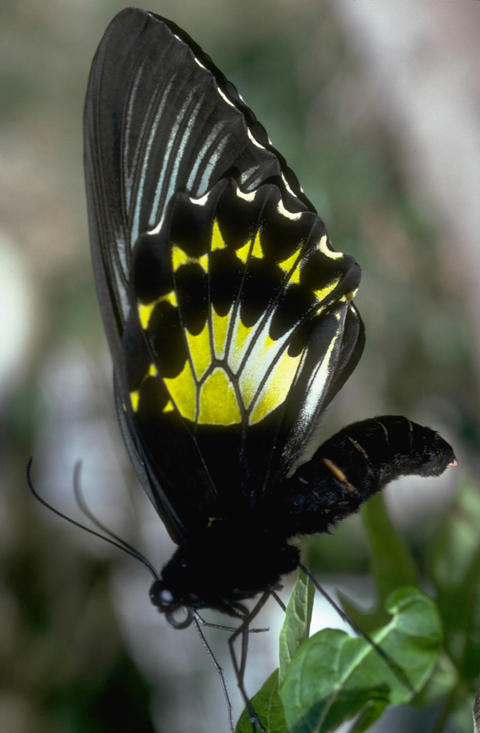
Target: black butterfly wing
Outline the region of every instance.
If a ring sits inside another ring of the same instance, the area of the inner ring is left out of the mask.
[[[276,180],[293,211],[311,207],[302,193],[294,176],[271,146],[265,131],[231,85],[191,39],[173,24],[136,8],[127,8],[115,17],[101,41],[92,65],[85,107],[85,147],[87,190],[95,271],[105,313],[108,300],[114,318],[104,318],[110,343],[115,350],[129,312],[129,303],[126,297],[131,270],[132,248],[140,233],[158,227],[174,191],[183,191],[200,198],[227,172],[235,176],[244,191],[253,190],[266,179]]]
[[[315,452],[319,415],[356,365],[363,345],[362,323],[351,301],[359,281],[360,270],[352,258],[331,249],[322,220],[316,215],[281,156],[271,147],[265,132],[233,88],[194,43],[171,23],[137,9],[126,9],[115,18],[107,30],[92,64],[85,111],[85,163],[92,249],[97,288],[114,363],[118,413],[123,435],[141,482],[176,540],[182,542],[213,520],[234,516],[255,504],[279,476],[286,476]]]

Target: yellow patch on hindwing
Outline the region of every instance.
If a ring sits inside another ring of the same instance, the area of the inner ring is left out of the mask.
[[[219,359],[223,359],[225,355],[226,342],[228,333],[228,328],[230,321],[230,312],[223,316],[218,315],[214,307],[211,307],[212,337],[215,355]]]
[[[241,422],[241,415],[233,386],[225,371],[218,366],[209,376],[201,387],[200,396],[200,403],[198,421],[200,424],[223,425],[229,425]]]
[[[321,302],[327,299],[328,297],[335,289],[338,286],[339,282],[338,280],[335,280],[323,288],[313,291],[318,301]]]
[[[174,404],[182,416],[199,424],[230,425],[241,423],[244,410],[249,424],[258,423],[285,400],[296,374],[302,354],[292,357],[287,352],[289,332],[276,341],[268,335],[268,323],[251,327],[244,326],[237,311],[235,318],[232,339],[228,342],[229,325],[232,319],[233,310],[224,316],[219,316],[211,306],[210,317],[199,334],[193,335],[185,328],[190,357],[177,377],[163,379]],[[239,398],[232,380],[231,374],[238,386]],[[170,401],[163,410],[172,409]],[[210,367],[213,363],[217,363],[211,371]],[[265,382],[260,390],[260,385],[265,378]]]
[[[287,352],[296,331],[311,313],[322,314],[322,306],[332,305],[332,296],[339,306],[353,297],[354,293],[342,294],[340,284],[343,274],[342,253],[333,251],[326,235],[310,242],[306,258],[302,255],[310,232],[319,230],[307,229],[310,219],[304,220],[305,212],[290,212],[280,199],[271,210],[270,198],[261,201],[262,209],[252,206],[250,219],[248,210],[259,192],[243,193],[235,186],[238,203],[247,211],[248,241],[238,241],[240,230],[231,242],[227,234],[231,231],[230,212],[221,199],[213,199],[213,209],[209,193],[192,203],[205,208],[210,228],[207,251],[191,248],[203,242],[202,238],[185,245],[171,242],[170,252],[174,290],[151,303],[137,303],[138,316],[143,330],[148,341],[152,361],[158,363],[159,374],[155,365],[151,364],[143,379],[157,378],[160,389],[163,383],[168,395],[162,394],[163,413],[177,410],[180,416],[199,425],[252,425],[261,422],[286,400],[305,357],[304,349],[294,357]],[[319,395],[328,383],[335,343],[341,329],[339,321],[337,332],[311,377],[312,383],[303,409],[306,414],[315,411]],[[231,281],[235,290],[230,301],[221,300],[221,316],[211,301],[204,313],[205,300],[220,298],[226,284]],[[197,301],[205,319],[199,333],[191,333],[188,326],[199,321],[190,309]],[[175,377],[162,378],[162,365],[165,359],[169,375],[181,354],[186,358]],[[290,302],[300,304],[310,302],[294,323],[290,312],[285,311]],[[265,313],[256,312],[256,287],[266,289]],[[129,394],[132,410],[138,411],[144,382],[139,388]],[[317,276],[309,262],[313,241],[317,241],[314,254],[320,264]],[[164,300],[175,308],[176,313],[162,306],[152,318],[156,305]],[[183,334],[184,342],[179,353],[169,353],[169,347],[174,348]],[[183,297],[182,287],[193,287],[192,297]],[[293,253],[279,262],[279,252]],[[183,246],[189,251],[204,252],[198,256],[188,255]],[[272,291],[269,295],[269,266],[271,270]],[[180,272],[181,267],[199,265]],[[281,238],[276,249],[274,237]],[[148,392],[156,386],[149,381]],[[272,220],[278,228],[269,228]],[[322,270],[326,256],[330,260]],[[242,320],[242,316],[248,319],[248,327]]]
[[[203,268],[205,272],[208,272],[208,254],[201,255],[200,257],[193,257],[189,255],[180,247],[178,245],[172,244],[171,250],[173,271],[176,272],[182,265],[191,264],[199,264]]]
[[[138,313],[141,324],[143,329],[146,330],[152,313],[156,304],[155,302],[147,305],[140,303],[138,305]]]
[[[291,271],[295,264],[295,263],[299,256],[299,250],[296,250],[292,256],[283,261],[278,263],[280,268],[287,274]],[[289,284],[300,284],[300,259],[295,268],[291,274],[289,278]]]
[[[136,412],[138,409],[140,395],[139,391],[134,391],[130,392],[130,399],[133,412]]]
[[[138,301],[137,309],[141,325],[144,330],[148,329],[149,322],[154,309],[155,309],[156,305],[162,302],[169,302],[173,307],[177,307],[178,304],[175,292],[173,290],[169,293],[161,296],[154,301],[148,304],[144,304]]]
[[[172,399],[181,415],[193,422],[195,420],[196,406],[196,395],[197,389],[194,377],[190,366],[190,362],[187,360],[184,367],[178,376],[171,378],[164,378],[165,385]]]
[[[259,259],[263,259],[263,251],[261,246],[260,231],[257,231],[253,240],[250,240],[244,245],[235,251],[236,256],[246,265],[249,256]]]
[[[249,240],[247,243],[240,248],[235,251],[236,256],[245,264],[246,264],[250,251],[251,247],[251,243]]]
[[[199,381],[204,374],[211,362],[210,341],[208,325],[207,323],[200,333],[196,335],[192,335],[186,328],[185,332],[187,339],[188,347],[191,357],[196,377]]]
[[[248,422],[257,423],[282,403],[286,397],[293,381],[301,358],[301,354],[293,357],[288,354],[287,347],[289,332],[277,340],[273,340],[268,334],[268,324],[264,324],[263,333],[259,334],[239,375],[239,384],[243,402],[246,409],[252,410]],[[264,378],[265,382],[259,393],[259,387]]]
[[[261,259],[263,256],[263,251],[261,246],[260,237],[260,233],[261,232],[257,231],[253,244],[251,255],[252,256],[258,258],[256,259]]]
[[[239,315],[237,314],[234,324],[229,352],[228,362],[231,367],[233,372],[237,373],[252,339],[256,331],[255,327],[248,327],[243,324]]]
[[[226,244],[220,231],[217,219],[215,219],[213,223],[212,235],[211,242],[211,251],[213,251],[226,248]]]
[[[301,354],[294,357],[289,356],[288,352],[284,352],[273,368],[267,380],[254,404],[254,407],[250,416],[250,422],[253,424],[260,421],[283,402],[286,398],[296,374],[301,358]]]

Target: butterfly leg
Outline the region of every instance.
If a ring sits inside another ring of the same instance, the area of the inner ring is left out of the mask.
[[[202,618],[198,612],[195,612],[195,618],[205,627],[211,628],[224,631],[232,632],[232,633],[236,631],[236,628],[231,626],[227,626],[209,622]],[[270,627],[264,627],[260,628],[249,628],[247,633],[262,633],[270,630]],[[283,604],[283,610],[285,610],[285,606]],[[278,602],[282,603],[281,601]]]
[[[200,623],[211,626],[202,620],[198,614],[195,614],[193,619],[195,627],[199,635],[203,645],[212,663],[220,678],[222,688],[226,702],[228,711],[229,725],[231,733],[234,733],[234,729],[232,711],[232,707],[222,667],[219,664],[200,627]]]
[[[252,726],[252,730],[258,729],[263,733],[267,733],[260,721],[246,692],[244,685],[244,677],[247,659],[248,645],[249,626],[252,621],[260,611],[272,593],[269,588],[262,595],[254,607],[243,619],[241,624],[229,638],[229,644],[230,652],[238,686],[244,702]],[[240,663],[239,663],[234,646],[236,639],[241,635],[241,646]]]

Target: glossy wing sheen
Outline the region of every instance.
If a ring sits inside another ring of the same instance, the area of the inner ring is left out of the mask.
[[[296,211],[311,207],[282,158],[270,145],[265,131],[231,85],[194,42],[172,23],[135,8],[128,8],[116,16],[105,33],[92,63],[85,108],[85,143],[86,175],[91,237],[98,289],[103,296],[104,319],[111,347],[117,350],[130,305],[126,293],[130,277],[133,246],[139,234],[159,226],[173,194],[178,190],[200,198],[222,177],[229,173],[236,178],[244,191],[252,191],[268,178],[276,180],[290,209]]]
[[[141,482],[176,541],[185,542],[214,520],[238,517],[313,455],[318,446],[317,431],[320,414],[355,366],[364,343],[361,321],[351,302],[361,274],[353,258],[332,250],[322,221],[311,209],[292,176],[247,107],[206,56],[176,28],[145,12],[130,8],[119,14],[108,28],[93,63],[85,113],[87,188],[93,253],[98,291],[114,360],[118,411],[123,434]]]

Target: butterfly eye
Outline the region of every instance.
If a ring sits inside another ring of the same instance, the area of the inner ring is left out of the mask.
[[[150,597],[152,604],[158,607],[161,611],[165,611],[170,608],[171,608],[174,603],[174,597],[171,591],[164,587],[163,583],[160,581],[155,581],[152,585],[150,591]]]

